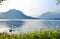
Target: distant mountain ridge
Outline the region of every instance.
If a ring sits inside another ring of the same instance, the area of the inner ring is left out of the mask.
[[[28,16],[27,16],[21,11],[14,9],[10,9],[12,10],[7,10],[9,11],[5,12],[0,13],[0,19],[39,19],[37,18],[32,17]],[[9,28],[14,28],[22,26],[25,22],[21,20],[19,21],[8,21],[4,22],[8,25]]]
[[[33,17],[27,16],[24,14],[23,13],[23,12],[15,9],[12,9],[6,12],[0,13],[0,19],[38,19]]]
[[[48,20],[60,20],[60,13],[58,12],[46,12],[38,17],[37,18],[25,15],[23,12],[15,9],[10,9],[12,10],[7,10],[9,11],[5,12],[0,13],[0,19],[35,19]]]
[[[46,20],[60,20],[60,13],[56,12],[46,12],[38,17],[41,19]]]

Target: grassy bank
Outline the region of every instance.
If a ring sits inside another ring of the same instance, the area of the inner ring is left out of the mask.
[[[10,34],[3,32],[4,33],[0,33],[0,39],[60,39],[60,30],[52,31],[54,30],[48,30],[44,31],[40,30],[42,31],[36,31],[29,33],[27,33],[23,34],[25,33],[20,34],[22,33],[18,34]]]

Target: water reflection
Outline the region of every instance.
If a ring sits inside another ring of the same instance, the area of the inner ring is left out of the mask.
[[[51,21],[47,20],[49,21],[46,20],[45,21],[43,20],[12,20],[14,21],[10,20],[12,21],[0,21],[0,31],[3,31],[3,29],[6,31],[10,29],[12,29],[14,33],[15,31],[16,33],[19,32],[31,32],[35,30],[40,30],[41,28],[48,29],[52,29],[56,30],[56,28],[57,26],[59,30],[60,28],[60,21],[55,21],[57,20],[53,21],[49,20]]]
[[[16,28],[22,26],[24,23],[24,21],[6,21],[6,24],[11,28]]]

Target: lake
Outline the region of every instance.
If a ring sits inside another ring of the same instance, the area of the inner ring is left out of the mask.
[[[60,20],[40,20],[28,19],[2,19],[4,20],[0,19],[0,32],[9,32],[10,28],[11,29],[13,33],[17,33],[24,32],[24,33],[28,32],[32,32],[36,30],[38,31],[43,28],[45,29],[43,30],[47,29],[51,29],[56,30],[56,28],[60,29]]]

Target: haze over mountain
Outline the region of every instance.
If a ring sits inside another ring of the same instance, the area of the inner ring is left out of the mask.
[[[9,10],[10,11],[0,13],[0,19],[38,19],[33,17],[27,16],[24,14],[23,13],[23,12],[15,9],[13,9]],[[7,26],[11,28],[18,27],[22,26],[24,23],[24,21],[7,21],[6,24],[9,25]]]
[[[60,20],[60,13],[58,12],[46,12],[38,17],[41,19],[46,20]]]
[[[6,12],[0,13],[0,19],[36,19],[36,18],[28,16],[27,17],[24,13],[23,15],[23,12],[15,9],[12,9]]]
[[[41,21],[42,26],[44,26],[48,28],[50,28],[54,30],[56,30],[57,26],[59,30],[60,28],[60,21],[58,21],[56,20],[60,20],[60,13],[58,12],[45,12],[45,13],[39,16],[40,20],[44,20],[46,21]],[[51,21],[54,20],[55,20],[55,21]],[[47,20],[48,20],[48,21],[47,22]]]

